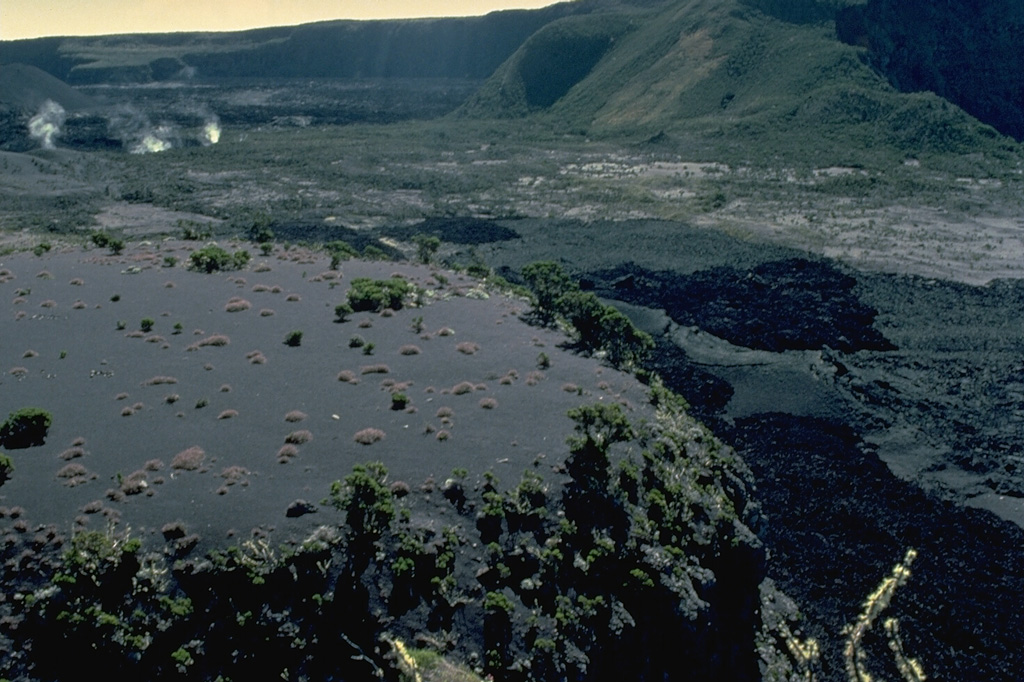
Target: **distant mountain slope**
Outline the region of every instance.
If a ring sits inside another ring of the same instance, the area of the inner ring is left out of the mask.
[[[973,151],[991,144],[1000,136],[933,94],[900,94],[867,64],[863,50],[838,41],[833,23],[822,19],[834,15],[834,2],[808,0],[780,4],[772,0],[680,0],[649,10],[567,17],[544,27],[524,44],[461,111],[468,116],[504,116],[546,111],[556,123],[591,134],[651,136],[685,129],[748,142],[756,137],[760,154],[775,144],[794,144],[791,133],[827,140],[832,136],[859,147],[892,146],[910,153]],[[552,73],[566,86],[559,94],[551,90]],[[559,97],[531,97],[531,92],[546,92]],[[772,140],[780,132],[790,137],[786,141]]]
[[[55,101],[67,110],[84,110],[94,105],[89,97],[77,91],[58,79],[38,68],[23,64],[8,64],[0,66],[0,108],[7,108],[19,111],[34,111],[48,100]]]
[[[228,33],[194,33],[62,38],[0,42],[0,63],[21,62],[32,64],[72,84],[126,81],[139,82],[171,79],[185,75],[203,77],[305,77],[363,78],[380,77],[486,78],[530,35],[550,21],[575,13],[592,11],[598,2],[560,3],[540,10],[498,12],[479,17],[388,21],[338,21]]]

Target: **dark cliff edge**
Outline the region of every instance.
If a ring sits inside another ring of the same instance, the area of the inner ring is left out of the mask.
[[[968,0],[935,3],[924,0],[871,0],[868,4],[840,9],[836,17],[837,36],[844,42],[866,48],[869,62],[900,91],[932,91],[956,104],[978,119],[1019,140],[1024,139],[1024,81],[1019,77],[1024,68],[1024,53],[1019,45],[1024,29],[1024,5],[1010,0],[983,2]]]

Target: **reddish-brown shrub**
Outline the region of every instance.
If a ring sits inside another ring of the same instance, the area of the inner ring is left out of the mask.
[[[451,435],[449,431],[443,429],[436,432],[435,438],[439,441],[447,441]]]
[[[142,383],[143,386],[147,386],[171,384],[177,384],[178,380],[174,377],[168,376],[158,375],[147,380]]]
[[[408,356],[413,355],[417,355],[421,353],[421,349],[417,345],[408,344],[400,347],[399,352],[402,355]]]
[[[354,435],[355,442],[365,445],[370,445],[384,439],[386,434],[382,430],[374,428],[367,428],[359,431]]]
[[[308,430],[303,429],[292,432],[286,436],[285,443],[289,444],[300,445],[309,442],[313,437],[312,433]]]
[[[276,312],[273,310],[268,308],[264,308],[260,310],[259,315],[262,317],[266,317],[273,316]]]
[[[187,347],[186,350],[191,352],[197,350],[202,347],[212,346],[215,347],[222,347],[227,345],[231,342],[228,336],[220,334],[216,334],[207,337]]]
[[[452,408],[447,406],[442,406],[437,410],[436,415],[437,418],[449,418],[453,416],[454,412]]]
[[[461,353],[468,355],[472,355],[476,353],[480,348],[479,344],[472,342],[461,342],[456,345],[456,350]]]
[[[286,444],[279,449],[277,453],[278,461],[283,463],[289,459],[298,456],[299,452],[298,448],[291,444]]]
[[[240,312],[248,310],[251,308],[251,303],[247,300],[235,297],[228,301],[228,302],[225,306],[225,311],[231,313]]]
[[[489,398],[484,398],[479,401],[479,406],[484,409],[493,409],[497,407],[498,403],[496,399],[488,397]]]
[[[67,449],[60,453],[59,458],[66,461],[82,457],[86,454],[84,448],[78,446],[74,446]]]
[[[176,454],[172,460],[171,467],[174,469],[190,471],[199,469],[205,457],[205,453],[203,449],[197,446],[193,446]]]
[[[224,468],[220,474],[220,477],[226,479],[225,485],[230,486],[243,481],[250,473],[248,470],[241,466],[236,465]]]
[[[119,487],[121,491],[126,495],[135,495],[143,493],[148,487],[147,476],[147,472],[143,470],[138,470],[123,478]]]
[[[66,465],[59,470],[56,475],[59,478],[66,479],[78,477],[85,477],[89,475],[89,472],[82,464],[73,462]]]
[[[28,370],[24,367],[17,366],[12,368],[8,371],[11,375],[18,378],[22,378],[28,374]]]
[[[360,373],[364,375],[369,374],[385,374],[391,372],[388,366],[384,364],[376,364],[361,367]]]
[[[455,395],[462,395],[470,393],[474,391],[476,387],[473,383],[467,381],[463,381],[452,387],[450,392]]]
[[[360,383],[353,371],[348,370],[344,370],[339,373],[337,377],[338,381],[355,384]]]
[[[164,465],[163,461],[159,459],[149,459],[143,466],[144,470],[149,471],[158,471],[162,469]]]
[[[436,335],[444,337],[451,336],[455,334],[454,330],[448,327],[444,327],[436,332]]]
[[[221,420],[230,419],[238,416],[238,411],[233,409],[227,409],[218,414],[217,420]]]

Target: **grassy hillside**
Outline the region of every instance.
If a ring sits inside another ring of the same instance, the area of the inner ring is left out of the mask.
[[[835,4],[811,1],[782,5],[762,0],[684,0],[641,12],[634,9],[610,14],[568,18],[548,25],[529,39],[462,110],[474,116],[504,116],[543,111],[557,125],[590,135],[664,141],[675,136],[692,136],[733,146],[740,161],[757,162],[765,157],[806,158],[836,146],[871,150],[888,149],[904,154],[959,153],[982,150],[995,154],[1004,144],[998,133],[932,93],[901,94],[870,66],[864,50],[838,41],[831,19]],[[561,97],[551,85],[553,72],[565,92]]]

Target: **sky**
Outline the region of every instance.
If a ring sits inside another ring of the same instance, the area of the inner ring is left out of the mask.
[[[537,8],[553,4],[556,0],[0,0],[0,41],[47,36],[99,35],[120,33],[239,30],[267,26],[290,25],[333,19],[377,19],[480,15],[500,9]]]

